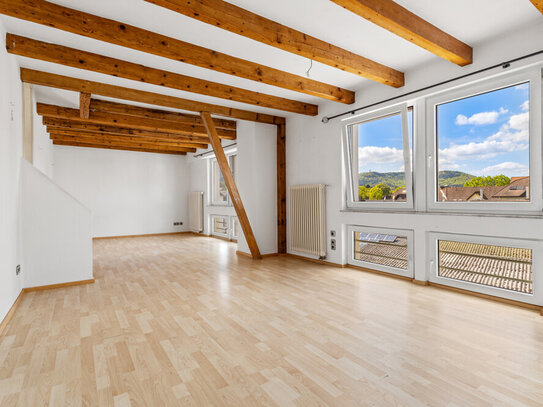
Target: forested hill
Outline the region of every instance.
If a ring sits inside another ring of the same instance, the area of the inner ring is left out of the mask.
[[[384,173],[374,172],[359,173],[359,186],[374,186],[380,183],[388,184],[392,189],[405,185],[404,174],[403,172],[388,172]],[[465,182],[471,180],[475,176],[459,171],[439,171],[439,185],[456,186],[463,186]]]

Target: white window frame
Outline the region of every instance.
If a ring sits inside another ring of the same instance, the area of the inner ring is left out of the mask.
[[[410,147],[409,136],[408,113],[408,106],[406,102],[357,116],[343,121],[343,145],[345,169],[345,175],[344,185],[346,189],[346,206],[348,209],[381,210],[412,210],[414,207],[413,196],[413,184],[412,159],[413,155]],[[400,113],[402,122],[403,150],[404,166],[407,197],[407,201],[401,202],[365,201],[355,201],[355,193],[358,194],[358,190],[355,191],[355,184],[358,188],[358,124],[379,119]],[[415,142],[413,139],[413,149]]]
[[[239,240],[239,230],[240,226],[239,224],[238,217],[236,216],[231,216],[230,219],[230,238],[233,240]],[[236,222],[238,222],[238,234],[235,234],[236,226],[235,228]]]
[[[517,212],[540,214],[543,209],[542,188],[543,184],[542,173],[541,113],[541,67],[537,67],[459,87],[453,90],[446,91],[426,99],[427,140],[427,160],[428,164],[427,173],[427,205],[428,211],[439,212],[439,211],[473,213],[504,213]],[[529,82],[530,90],[529,156],[530,196],[530,202],[441,202],[437,201],[438,185],[437,172],[439,168],[437,164],[437,148],[438,144],[437,123],[437,106],[443,104],[512,86],[519,84]]]
[[[349,246],[348,255],[348,264],[365,268],[402,276],[410,278],[414,278],[414,234],[413,230],[405,229],[380,228],[357,225],[348,225],[348,236],[347,241]],[[354,259],[354,238],[355,232],[375,233],[382,234],[387,234],[407,237],[407,247],[408,259],[407,257],[408,266],[406,270],[364,261]]]
[[[209,166],[208,164],[209,172],[209,195],[209,206],[232,206],[230,194],[227,187],[227,199],[225,202],[219,201],[214,201],[214,191],[215,177],[213,169],[214,163],[218,163],[216,157],[209,157]],[[237,156],[237,152],[227,155],[228,164],[232,172],[232,163],[234,159],[233,157]],[[233,171],[234,181],[236,178],[236,168],[234,168]],[[237,168],[237,162],[235,166]],[[220,167],[218,171],[220,172]]]
[[[429,261],[430,265],[429,281],[436,283],[474,292],[537,305],[543,304],[543,274],[539,272],[543,264],[543,242],[537,240],[496,237],[438,232],[429,232],[430,257]],[[532,286],[533,290],[532,294],[517,292],[501,288],[439,276],[439,254],[438,241],[440,240],[458,241],[460,242],[504,246],[522,248],[532,250]]]

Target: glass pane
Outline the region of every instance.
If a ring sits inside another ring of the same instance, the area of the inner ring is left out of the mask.
[[[439,263],[438,276],[510,290],[524,293],[531,294],[533,289],[532,284],[532,250],[521,248],[441,240],[438,242],[439,254]]]
[[[363,201],[370,201],[395,202],[407,201],[406,181],[404,167],[402,123],[401,113],[358,124],[358,131],[357,150],[354,154],[359,160],[354,165],[357,170],[358,178],[357,193],[354,200]],[[408,113],[410,138],[412,137],[413,111],[411,108]]]
[[[213,202],[218,203],[226,203],[228,200],[228,193],[226,185],[218,164],[218,163],[215,159],[212,163],[213,175]]]
[[[216,234],[223,235],[227,235],[228,233],[228,219],[227,217],[219,216],[214,216],[213,219],[213,233]]]
[[[437,200],[443,202],[530,202],[529,150],[529,82],[518,85],[509,87],[443,104],[437,106],[438,184]]]
[[[358,232],[354,232],[354,259],[366,262],[407,270],[408,266],[407,241],[407,237],[385,234]]]

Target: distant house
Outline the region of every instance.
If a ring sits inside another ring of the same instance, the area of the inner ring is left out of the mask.
[[[438,200],[443,202],[447,201],[451,202],[480,201],[499,201],[503,200],[512,201],[510,200],[524,201],[529,199],[529,190],[530,176],[523,177],[512,177],[509,185],[505,186],[462,187],[440,186]]]
[[[406,201],[407,199],[407,190],[404,186],[404,188],[399,189],[392,194],[392,199],[395,201]]]

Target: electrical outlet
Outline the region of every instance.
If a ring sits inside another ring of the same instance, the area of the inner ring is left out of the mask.
[[[331,250],[336,250],[336,241],[335,239],[331,239]]]
[[[21,266],[19,265],[17,265],[16,268],[16,275],[18,276],[20,274],[21,270]]]
[[[331,237],[335,237],[336,235],[336,231],[335,230],[331,230],[330,233]]]
[[[179,226],[183,225],[183,222],[174,222],[173,225],[175,226]]]

